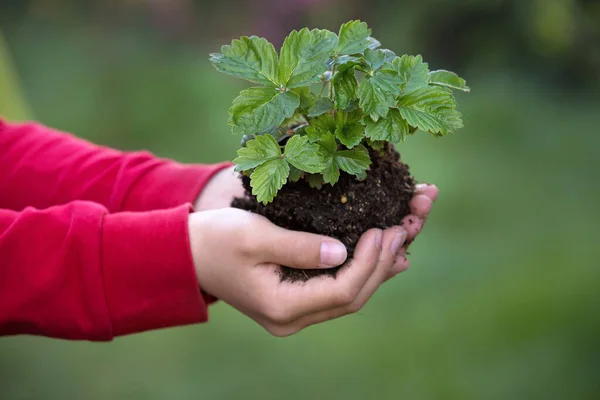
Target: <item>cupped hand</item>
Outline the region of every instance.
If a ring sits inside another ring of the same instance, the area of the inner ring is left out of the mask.
[[[246,211],[230,208],[225,208],[195,213],[190,216],[189,223],[190,241],[198,278],[203,290],[229,304],[253,319],[275,336],[288,336],[308,326],[359,311],[381,284],[409,267],[405,255],[405,245],[419,232],[437,194],[435,186],[421,186],[411,203],[413,214],[405,219],[404,226],[397,226],[385,230],[371,229],[364,234],[357,245],[354,255],[338,273],[335,279],[328,276],[316,277],[302,283],[282,282],[279,275],[279,266],[284,265],[298,269],[329,268],[343,264],[346,260],[346,248],[337,240],[321,235],[291,231],[278,227],[263,217]]]

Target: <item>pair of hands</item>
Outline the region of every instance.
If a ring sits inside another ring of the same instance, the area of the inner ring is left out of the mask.
[[[383,230],[371,229],[362,235],[356,247],[353,259],[348,261],[350,267],[340,269],[335,280],[329,277],[314,278],[302,283],[281,282],[277,270],[282,265],[302,269],[329,268],[344,264],[347,256],[345,247],[337,240],[321,235],[287,230],[275,225],[260,215],[229,207],[233,197],[242,196],[244,191],[236,173],[230,168],[221,171],[212,178],[196,203],[196,212],[189,216],[189,233],[192,253],[199,283],[204,291],[231,305],[254,320],[275,336],[288,336],[308,326],[359,311],[383,282],[409,268],[409,262],[406,257],[406,247],[421,230],[439,190],[433,185],[419,185],[411,204],[412,215],[405,217],[402,225]]]

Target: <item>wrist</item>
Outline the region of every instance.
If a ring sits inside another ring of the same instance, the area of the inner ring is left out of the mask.
[[[197,211],[205,211],[213,209],[226,208],[230,206],[234,197],[239,197],[243,196],[244,192],[239,175],[230,164],[226,164],[226,168],[221,169],[213,175],[207,182],[194,203],[194,209]]]

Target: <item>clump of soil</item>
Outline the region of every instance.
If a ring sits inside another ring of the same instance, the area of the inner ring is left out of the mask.
[[[363,233],[372,228],[385,228],[399,224],[403,217],[411,213],[409,203],[414,194],[415,182],[409,171],[409,166],[401,162],[399,153],[389,144],[382,152],[369,149],[372,162],[366,179],[361,181],[350,175],[342,172],[339,181],[333,186],[328,184],[319,189],[311,188],[304,180],[284,185],[272,203],[264,206],[251,195],[250,178],[242,175],[242,181],[246,191],[245,197],[234,199],[231,206],[263,215],[275,224],[283,228],[320,234],[339,239],[348,248],[348,260],[352,257],[356,244]],[[301,270],[281,266],[281,281],[302,282],[316,276],[325,275],[335,276],[340,268]]]

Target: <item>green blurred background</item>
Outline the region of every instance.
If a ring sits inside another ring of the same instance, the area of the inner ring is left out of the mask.
[[[97,142],[123,149],[145,149],[186,162],[215,162],[233,157],[239,138],[232,136],[227,125],[228,104],[246,84],[215,72],[206,56],[239,35],[260,34],[279,44],[288,30],[305,26],[335,29],[351,17],[368,21],[376,38],[398,53],[421,53],[433,69],[449,68],[466,77],[473,93],[458,96],[466,128],[441,140],[417,134],[399,148],[419,180],[437,183],[442,192],[425,230],[412,248],[411,269],[385,285],[359,314],[310,328],[290,338],[276,339],[223,303],[213,306],[209,324],[140,334],[99,344],[21,337],[0,339],[0,398],[5,399],[591,399],[600,398],[600,272],[598,254],[600,144],[600,1],[590,0],[444,0],[399,1],[283,0],[211,1],[109,0],[86,2],[63,0],[9,1],[0,2],[0,25],[5,41],[0,43],[0,113],[12,119],[31,118]]]

